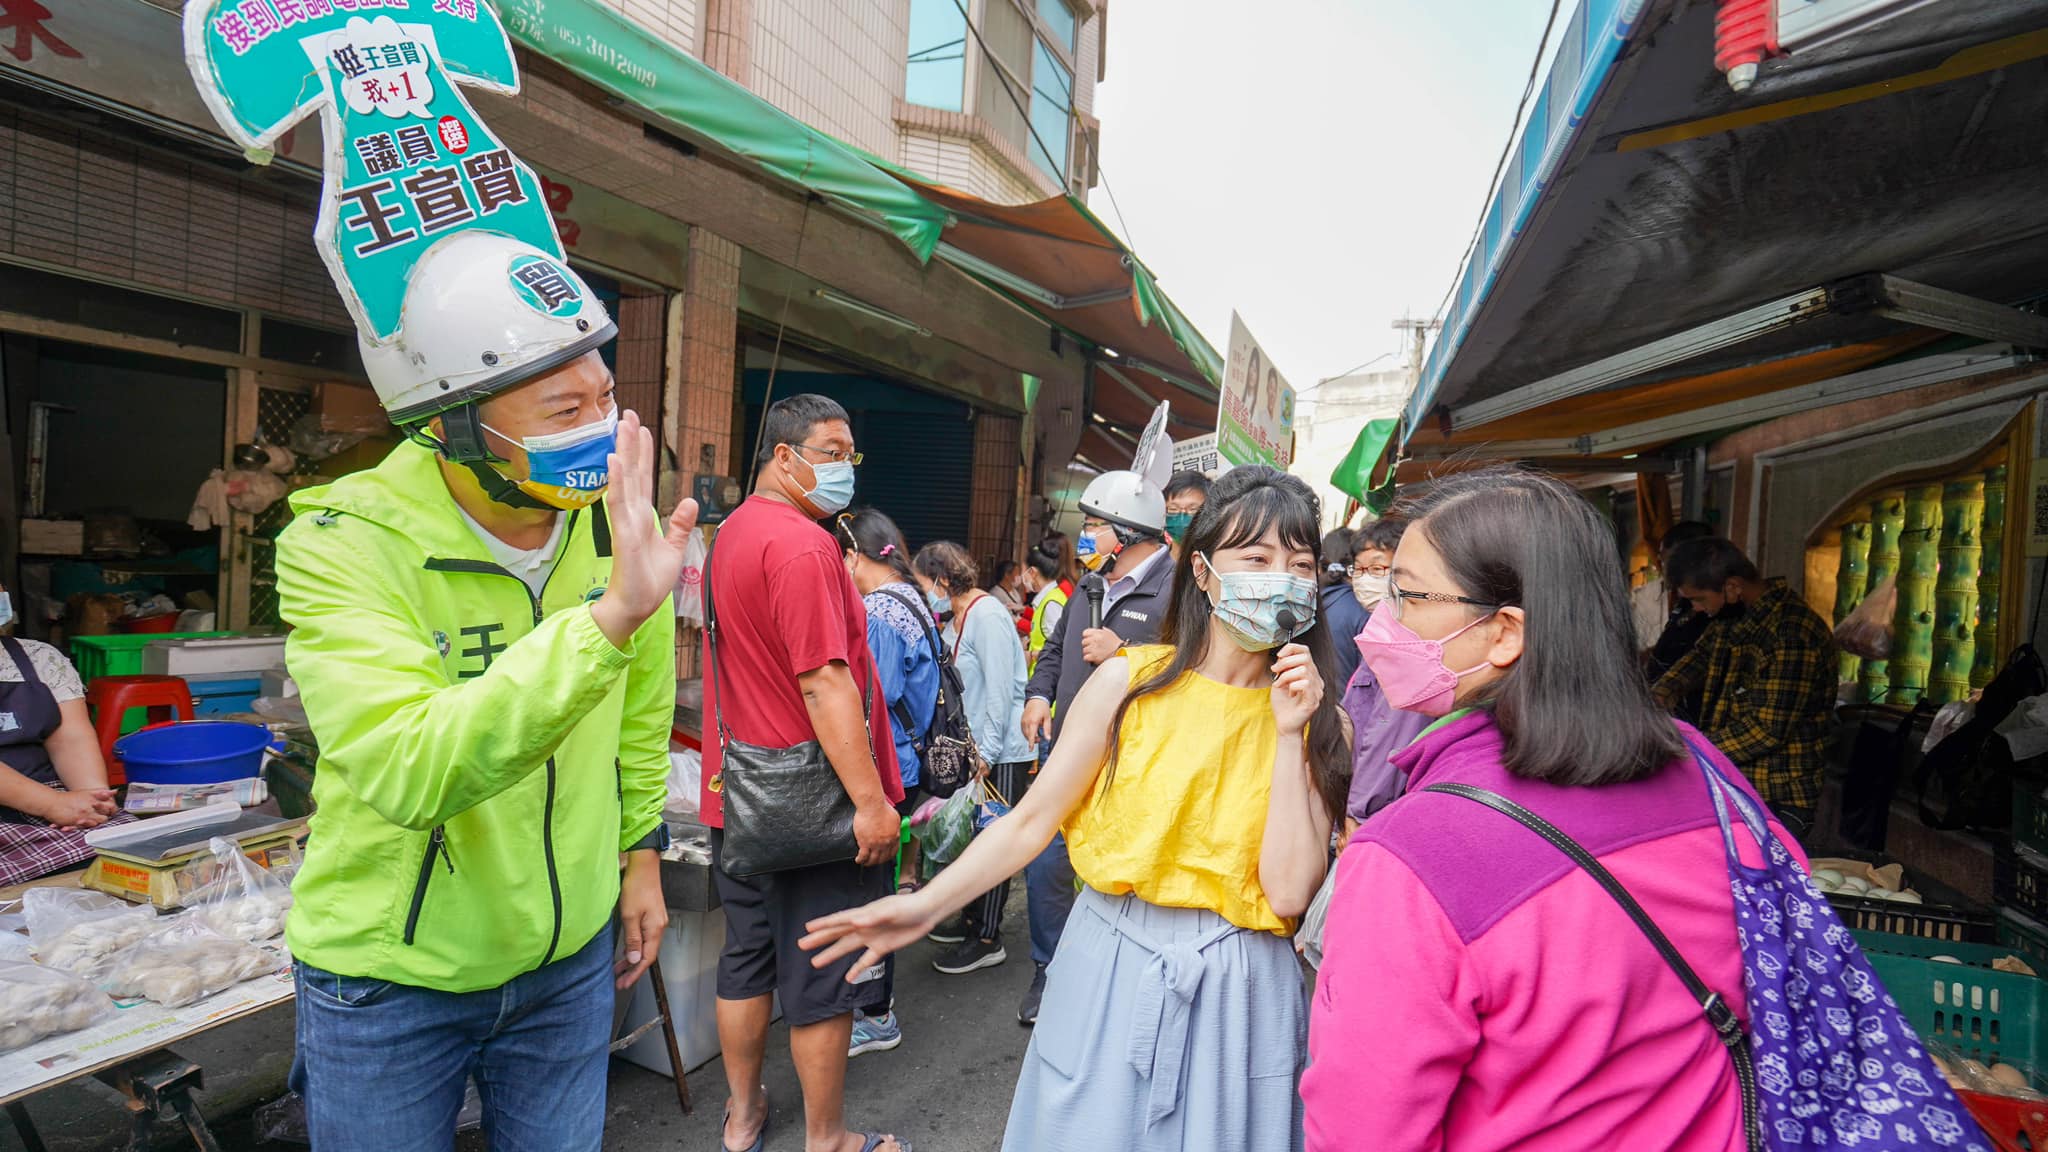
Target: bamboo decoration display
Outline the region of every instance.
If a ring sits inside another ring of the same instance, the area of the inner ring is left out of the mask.
[[[1840,554],[1832,623],[1839,626],[1862,600],[1867,592],[1872,529],[1870,521],[1862,520],[1842,526],[1840,530]],[[1852,653],[1843,652],[1838,655],[1838,683],[1852,682],[1857,679],[1861,658]]]
[[[1927,687],[1931,669],[1935,626],[1935,588],[1939,573],[1943,488],[1940,483],[1910,487],[1905,496],[1903,525],[1899,534],[1899,561],[1895,580],[1898,598],[1893,618],[1892,658],[1887,664],[1889,690],[1884,702],[1906,708],[1918,703]]]
[[[1934,632],[1931,668],[1927,680],[1928,699],[1941,704],[1967,699],[1976,646],[1978,583],[1985,490],[1981,476],[1948,482],[1943,488],[1937,574],[1934,596]]]
[[[1874,591],[1887,579],[1896,575],[1900,559],[1900,536],[1905,516],[1905,493],[1900,489],[1879,495],[1873,502],[1871,512],[1871,539],[1868,557],[1867,589]],[[1888,661],[1866,660],[1861,662],[1859,681],[1863,701],[1871,703],[1885,703],[1889,692]],[[1898,649],[1895,635],[1894,652]]]
[[[1983,473],[1981,560],[1976,585],[1977,591],[1976,642],[1969,680],[1972,690],[1981,689],[1995,677],[2004,655],[1997,642],[2002,582],[2007,488],[2007,468],[1999,465]]]

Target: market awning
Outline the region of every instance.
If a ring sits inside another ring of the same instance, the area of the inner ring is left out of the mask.
[[[1054,327],[1087,342],[1100,352],[1091,370],[1091,414],[1129,434],[1131,444],[1119,454],[1127,458],[1155,406],[1164,400],[1171,403],[1169,434],[1178,439],[1214,430],[1222,363],[1214,349],[1164,294],[1142,262],[1080,201],[1067,195],[1021,205],[999,205],[891,167],[893,174],[947,211],[949,220],[937,256],[975,275]],[[1092,445],[1105,456],[1108,444]]]
[[[797,120],[695,58],[653,37],[627,18],[590,0],[502,0],[501,12],[516,41],[547,56],[601,89],[657,117],[685,137],[711,145],[893,232],[922,260],[945,259],[1103,354],[1091,381],[1100,412],[1108,421],[1141,429],[1158,400],[1172,400],[1180,434],[1212,429],[1222,360],[1160,289],[1149,271],[1081,202],[1067,195],[1020,206],[997,205],[900,170]]]
[[[1667,0],[1586,0],[1572,20],[1446,309],[1443,334],[1406,409],[1406,436],[1413,447],[1564,438],[1810,383],[1831,373],[1858,371],[1955,332],[1980,341],[2035,345],[2038,319],[2005,307],[2038,298],[2048,283],[2048,219],[2039,211],[2048,155],[2048,0],[1954,0],[1923,7],[1814,51],[1766,62],[1753,88],[1736,94],[1714,68],[1714,6]]]

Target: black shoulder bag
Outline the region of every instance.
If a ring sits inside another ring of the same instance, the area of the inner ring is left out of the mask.
[[[1584,848],[1545,819],[1521,805],[1496,793],[1469,785],[1450,783],[1428,786],[1422,790],[1459,796],[1496,810],[1532,830],[1587,872],[1627,913],[1692,996],[1732,1059],[1741,1095],[1747,1147],[1753,1152],[1761,1152],[1766,1147],[1752,1058],[1743,1025],[1719,993],[1710,990],[1693,971],[1647,913],[1619,881]]]
[[[712,564],[709,552],[702,570],[708,659],[715,697],[713,716],[720,748],[720,769],[708,786],[721,795],[725,823],[718,864],[731,876],[744,877],[854,859],[858,856],[854,802],[840,782],[820,743],[813,739],[789,748],[763,747],[734,739],[722,715],[727,696],[719,672],[719,628],[712,589]],[[866,723],[869,699],[863,691],[863,719]]]

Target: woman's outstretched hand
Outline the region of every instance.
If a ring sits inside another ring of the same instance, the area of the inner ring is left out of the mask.
[[[856,951],[865,949],[848,974],[849,983],[888,955],[906,947],[935,929],[941,914],[930,907],[924,891],[887,897],[868,904],[807,922],[807,934],[799,940],[799,947],[814,954],[811,961],[814,968],[824,968]]]

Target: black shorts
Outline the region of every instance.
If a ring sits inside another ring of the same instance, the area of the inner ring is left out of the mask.
[[[884,971],[880,963],[868,970],[858,984],[845,980],[859,954],[850,955],[820,970],[812,967],[809,954],[797,947],[807,921],[888,896],[893,869],[888,865],[864,868],[850,861],[746,877],[729,876],[717,863],[722,851],[722,830],[711,831],[714,882],[725,913],[727,933],[716,976],[716,993],[719,999],[741,1001],[779,992],[783,1016],[792,1027],[819,1023],[877,1002]]]
[[[919,806],[927,799],[928,795],[920,785],[913,785],[906,788],[905,797],[902,801],[895,805],[900,817],[907,819],[911,817]]]

